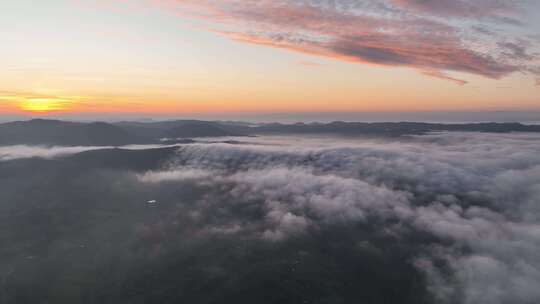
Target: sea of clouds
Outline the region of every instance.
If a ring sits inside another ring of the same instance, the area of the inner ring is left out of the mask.
[[[246,244],[257,243],[280,244],[313,236],[319,242],[325,242],[324,231],[348,231],[334,227],[355,227],[352,234],[343,235],[342,250],[358,250],[381,256],[381,260],[396,258],[386,248],[404,251],[408,263],[426,278],[427,288],[437,303],[495,304],[500,303],[540,303],[540,156],[540,135],[520,133],[501,134],[483,133],[433,133],[425,135],[383,139],[326,136],[270,136],[201,140],[192,144],[178,145],[176,153],[159,169],[138,172],[100,173],[98,178],[87,172],[80,176],[87,193],[79,199],[85,201],[98,194],[104,207],[124,202],[122,217],[108,224],[115,228],[123,220],[127,227],[137,227],[137,235],[158,256],[173,246],[182,253],[189,239],[204,239],[223,238],[232,244],[240,240]],[[111,147],[42,147],[13,146],[0,148],[0,161],[37,157],[51,159],[90,150],[107,149]],[[155,199],[156,203],[148,206],[158,210],[163,207],[164,213],[147,223],[129,222],[130,214],[141,204]],[[62,185],[46,192],[69,191],[68,186]],[[159,148],[163,146],[130,146],[125,149]],[[91,209],[97,202],[80,205]],[[205,262],[219,261],[219,255]],[[77,194],[72,191],[64,194],[69,197]]]
[[[365,223],[396,238],[412,233],[426,233],[436,238],[437,242],[429,242],[412,263],[428,277],[430,291],[440,303],[460,302],[469,303],[532,303],[540,301],[540,212],[540,134],[436,133],[390,140],[357,139],[328,137],[260,137],[241,144],[197,144],[181,146],[166,169],[138,174],[139,181],[151,184],[197,183],[213,189],[191,209],[193,217],[206,223],[200,230],[209,233],[236,234],[276,242],[342,223]],[[214,217],[216,209],[231,209],[244,204],[256,204],[262,216],[246,218],[231,212],[212,223],[207,217]]]

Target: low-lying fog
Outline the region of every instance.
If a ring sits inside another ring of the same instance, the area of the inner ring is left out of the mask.
[[[540,303],[540,134],[435,133],[426,135],[385,139],[320,136],[275,136],[199,139],[193,143],[174,146],[127,146],[120,150],[109,147],[0,147],[0,303],[417,303]],[[72,159],[77,153],[91,150],[107,151],[94,157],[110,161],[97,163],[86,158]],[[117,167],[110,159],[134,164]]]
[[[116,147],[110,146],[46,146],[16,145],[11,146],[0,146],[0,161],[5,161],[17,159],[32,158],[41,158],[48,159],[80,153],[81,152],[97,150],[112,149],[116,148],[130,150],[140,150],[158,148],[170,147],[174,145],[129,145]]]

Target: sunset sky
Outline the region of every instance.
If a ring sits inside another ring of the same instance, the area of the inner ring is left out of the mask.
[[[162,115],[200,113],[228,113],[421,111],[540,111],[540,1],[532,0],[451,0],[260,0],[96,0],[1,0],[0,5],[0,114],[7,115],[133,113],[158,116]]]

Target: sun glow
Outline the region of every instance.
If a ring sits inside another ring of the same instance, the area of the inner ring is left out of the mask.
[[[59,99],[51,98],[29,98],[21,101],[19,105],[21,109],[25,111],[36,112],[45,112],[58,111],[65,110],[69,104],[68,100]]]

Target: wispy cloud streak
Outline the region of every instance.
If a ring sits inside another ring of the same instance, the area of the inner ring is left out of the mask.
[[[467,82],[447,75],[447,72],[460,72],[498,79],[515,72],[536,73],[529,67],[539,65],[538,58],[529,54],[527,49],[536,47],[530,43],[519,45],[513,41],[505,41],[510,34],[485,36],[473,29],[486,24],[497,28],[524,22],[518,19],[524,8],[513,1],[478,0],[474,1],[457,1],[435,0],[431,1],[403,0],[375,1],[328,0],[310,1],[306,0],[296,1],[279,0],[275,1],[237,1],[215,0],[191,1],[165,0],[158,3],[167,3],[169,8],[177,8],[181,13],[209,20],[214,31],[237,41],[285,49],[313,55],[362,63],[389,66],[404,66],[420,70],[423,74],[463,84]]]

